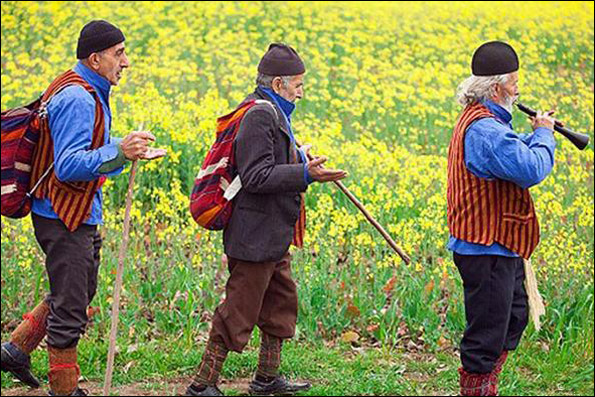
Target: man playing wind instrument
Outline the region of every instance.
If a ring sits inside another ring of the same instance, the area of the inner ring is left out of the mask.
[[[460,346],[462,366],[459,370],[461,395],[498,395],[498,378],[509,352],[516,349],[528,321],[528,298],[524,283],[526,277],[524,260],[529,259],[538,244],[540,236],[538,222],[529,188],[541,182],[552,171],[556,143],[553,136],[554,120],[550,114],[539,114],[531,120],[533,134],[516,135],[511,124],[513,104],[518,96],[518,56],[510,45],[497,41],[483,44],[474,53],[472,61],[472,75],[459,86],[458,100],[464,109],[454,129],[448,156],[448,223],[451,237],[448,246],[454,253],[454,260],[463,281],[467,326]]]

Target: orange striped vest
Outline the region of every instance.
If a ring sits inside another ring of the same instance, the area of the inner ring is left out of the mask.
[[[533,201],[528,189],[524,189],[513,183],[499,179],[489,180],[477,177],[467,169],[464,157],[464,145],[466,129],[475,121],[482,118],[494,117],[484,105],[477,103],[466,107],[456,124],[450,144],[448,157],[447,217],[450,234],[456,238],[470,243],[490,245],[496,242],[526,259],[530,257],[539,243],[540,235],[538,222]]]
[[[53,169],[50,174],[44,179],[34,193],[34,197],[38,199],[49,198],[53,209],[61,220],[72,233],[91,215],[91,210],[94,197],[103,182],[103,178],[90,182],[81,182],[71,183],[59,181]],[[96,101],[95,118],[91,150],[96,150],[104,145],[104,130],[105,124],[103,109],[95,91],[84,79],[71,69],[54,80],[42,96],[42,103],[46,102],[56,93],[68,85],[80,85],[93,95]],[[54,162],[54,150],[47,116],[39,119],[40,123],[40,139],[35,151],[31,176],[31,189],[35,186]]]

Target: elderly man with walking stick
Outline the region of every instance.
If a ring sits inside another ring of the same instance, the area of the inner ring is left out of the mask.
[[[226,299],[215,311],[209,339],[196,378],[185,394],[192,396],[214,396],[223,395],[217,387],[217,382],[229,351],[242,352],[249,341],[254,327],[258,326],[261,332],[261,346],[257,373],[250,386],[250,393],[257,395],[290,395],[310,388],[310,384],[289,382],[279,374],[283,341],[294,336],[298,309],[297,289],[291,275],[289,247],[292,243],[301,248],[305,229],[305,206],[303,194],[311,183],[337,181],[347,176],[345,171],[321,168],[327,158],[315,158],[309,161],[307,151],[298,149],[292,127],[291,119],[295,106],[294,102],[303,96],[304,64],[295,50],[287,45],[273,43],[259,63],[256,91],[244,101],[259,100],[243,116],[235,142],[235,156],[242,187],[234,200],[234,209],[224,233],[224,243],[230,275],[226,288]]]
[[[124,69],[129,67],[122,31],[107,21],[92,21],[83,28],[78,39],[77,57],[80,61],[75,67],[55,79],[44,94],[43,101],[47,102],[47,120],[41,129],[41,134],[34,158],[31,185],[35,185],[32,210],[33,224],[37,240],[46,256],[46,267],[51,291],[46,299],[24,317],[23,321],[12,334],[9,342],[2,344],[2,371],[8,371],[30,387],[40,387],[30,368],[30,355],[46,335],[49,355],[49,371],[50,395],[87,395],[77,386],[80,375],[77,357],[77,345],[88,321],[87,309],[96,292],[102,240],[97,226],[102,224],[103,199],[101,187],[106,178],[120,174],[127,161],[160,157],[165,154],[148,146],[155,139],[149,132],[133,132],[122,140],[110,137],[112,115],[109,104],[110,87],[118,84]]]
[[[513,105],[518,96],[518,78],[519,60],[513,48],[504,42],[488,42],[479,47],[472,57],[472,75],[459,86],[458,99],[464,109],[454,129],[448,156],[448,223],[451,237],[448,246],[454,253],[454,260],[463,281],[467,325],[461,344],[460,395],[497,395],[499,376],[510,350],[516,350],[529,318],[528,292],[533,297],[532,289],[525,289],[524,281],[533,274],[527,261],[539,243],[540,235],[536,212],[529,188],[543,181],[552,170],[556,143],[553,134],[555,120],[548,114],[539,113],[532,120],[533,133],[520,135],[513,131],[511,122]]]

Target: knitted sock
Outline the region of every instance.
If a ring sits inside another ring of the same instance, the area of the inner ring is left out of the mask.
[[[48,375],[49,377],[50,389],[54,395],[71,395],[78,387],[78,381],[80,374],[80,369],[77,360],[77,346],[66,349],[59,349],[48,346],[50,370]]]
[[[209,340],[202,358],[202,361],[193,385],[197,388],[208,386],[215,386],[217,383],[225,361],[229,351],[225,345]]]
[[[47,302],[44,301],[39,304],[29,313],[23,315],[23,321],[15,330],[11,335],[10,341],[24,353],[30,355],[38,346],[44,338],[46,334],[47,320],[49,313],[49,306]]]
[[[497,396],[497,378],[493,373],[481,374],[474,374],[466,372],[463,368],[459,368],[460,380],[460,396]]]
[[[261,344],[258,368],[256,374],[257,378],[265,380],[275,379],[279,374],[279,370],[281,363],[281,356],[283,340],[262,331]]]

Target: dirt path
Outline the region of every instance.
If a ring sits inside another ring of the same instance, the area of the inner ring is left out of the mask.
[[[157,381],[145,383],[135,383],[119,387],[112,388],[112,395],[117,396],[177,396],[184,395],[186,389],[192,380],[181,378],[167,381]],[[26,388],[20,388],[2,389],[1,396],[47,396],[47,389],[43,387],[35,390]],[[233,390],[235,394],[247,394],[249,380],[245,380],[223,381],[220,387],[223,392]],[[103,392],[101,383],[93,382],[81,383],[80,387],[89,391],[91,395],[100,396]]]

